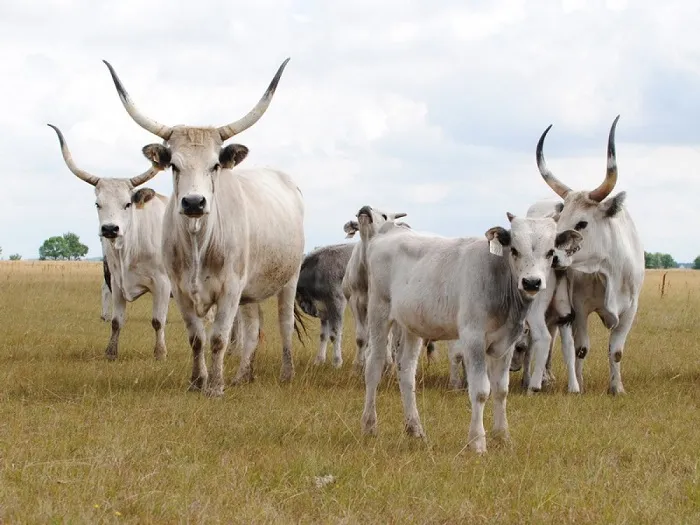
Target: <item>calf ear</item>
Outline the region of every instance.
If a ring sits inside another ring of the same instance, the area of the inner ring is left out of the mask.
[[[569,255],[573,254],[580,249],[580,245],[583,239],[583,237],[581,233],[575,230],[565,230],[557,235],[555,242],[556,248],[563,250]]]
[[[153,189],[149,188],[141,188],[134,192],[131,197],[131,202],[138,208],[142,208],[149,201],[155,197],[156,193]]]
[[[219,162],[224,169],[229,169],[239,164],[247,157],[249,150],[246,146],[239,144],[229,144],[229,145],[221,149],[219,157]]]
[[[347,234],[345,238],[352,238],[359,230],[359,223],[356,221],[353,220],[346,222],[343,228],[345,233]]]
[[[604,201],[599,205],[604,212],[606,218],[610,218],[614,217],[622,210],[626,196],[626,192],[622,191],[613,197]]]
[[[155,166],[163,170],[165,170],[170,165],[171,159],[171,153],[168,147],[161,144],[150,144],[143,147],[142,150],[143,155]]]
[[[501,227],[492,227],[485,233],[487,240],[491,241],[496,240],[503,246],[509,246],[511,242],[511,236],[510,231],[505,229]]]

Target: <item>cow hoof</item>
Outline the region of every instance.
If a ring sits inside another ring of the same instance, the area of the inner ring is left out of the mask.
[[[254,376],[252,371],[248,369],[248,371],[238,374],[234,377],[232,381],[232,385],[236,386],[251,383],[254,381]]]
[[[154,352],[154,357],[156,361],[161,361],[166,360],[167,356],[167,351],[164,349],[156,349]]]
[[[357,375],[362,375],[364,371],[364,363],[357,361],[356,360],[353,364],[353,373]]]
[[[363,415],[361,423],[362,429],[362,433],[366,435],[375,436],[378,434],[377,428],[377,424],[376,415],[369,416]]]
[[[626,394],[624,388],[621,384],[619,385],[610,385],[608,391],[610,395],[618,396],[622,396]]]
[[[206,378],[201,377],[197,377],[195,378],[191,378],[190,383],[188,387],[188,391],[194,392],[198,392],[202,390],[203,387],[206,383]]]
[[[526,392],[527,397],[528,396],[531,396],[537,393],[541,392],[541,388],[533,387],[529,387]]]
[[[341,368],[343,364],[343,359],[341,358],[335,358],[335,356],[332,362],[332,366],[337,369]]]
[[[294,376],[294,371],[293,369],[283,368],[280,375],[280,382],[282,383],[286,383],[291,382]]]
[[[552,373],[545,370],[544,374],[543,375],[543,384],[550,385],[554,383],[555,381],[555,377]]]
[[[480,437],[476,438],[470,440],[469,446],[475,453],[479,454],[483,454],[487,452],[485,435]]]
[[[425,434],[423,430],[422,426],[419,421],[413,420],[405,424],[405,432],[410,436],[416,438],[425,438]]]
[[[314,365],[320,365],[324,364],[326,360],[325,356],[317,356],[314,360]]]
[[[106,359],[110,361],[115,361],[117,358],[117,352],[110,351],[108,350],[105,354]]]
[[[203,392],[206,397],[215,398],[222,397],[224,393],[224,386],[220,384],[221,385],[209,385],[205,388]]]
[[[498,430],[494,429],[492,433],[492,437],[494,440],[506,445],[512,445],[512,440],[508,429],[500,429]]]

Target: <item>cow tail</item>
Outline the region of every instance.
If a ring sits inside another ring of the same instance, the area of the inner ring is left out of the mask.
[[[259,326],[258,340],[258,344],[264,343],[265,339],[265,336],[263,328],[264,319],[263,312],[263,308],[261,303],[258,303]]]
[[[426,340],[426,348],[427,356],[428,360],[432,360],[434,357],[435,348],[434,343],[432,340],[428,340],[427,342]]]
[[[305,336],[308,337],[307,329],[303,319],[303,312],[299,307],[296,301],[294,303],[294,328],[296,332],[298,338],[304,348],[305,348],[305,344],[304,340],[301,335],[301,330],[303,330]]]

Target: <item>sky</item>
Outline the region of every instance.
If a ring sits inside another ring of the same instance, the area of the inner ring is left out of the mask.
[[[448,236],[482,235],[491,226],[507,226],[506,212],[523,215],[535,200],[557,197],[541,178],[535,163],[535,144],[546,126],[553,124],[544,147],[549,166],[562,181],[575,190],[595,189],[605,177],[607,133],[617,113],[618,191],[627,191],[627,205],[647,251],[669,252],[679,261],[692,261],[700,252],[700,231],[694,228],[700,179],[700,4],[691,0],[488,0],[463,1],[365,0],[304,1],[286,0],[168,2],[156,0],[12,0],[0,3],[0,110],[3,204],[0,208],[0,244],[5,258],[14,253],[35,259],[43,239],[69,231],[77,233],[93,257],[101,255],[93,187],[75,177],[63,163],[55,133],[46,124],[61,127],[78,167],[102,177],[132,177],[148,168],[140,148],[161,140],[137,126],[124,111],[102,58],[111,62],[134,101],[144,113],[164,124],[222,125],[240,117],[255,105],[282,61],[291,58],[267,113],[250,129],[231,139],[251,149],[244,166],[271,166],[289,172],[304,193],[306,249],[344,241],[343,225],[365,204],[406,214],[412,228]],[[167,196],[172,192],[172,176],[168,170],[145,185]]]

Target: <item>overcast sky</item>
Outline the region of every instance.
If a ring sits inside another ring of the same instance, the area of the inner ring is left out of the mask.
[[[545,149],[550,168],[573,189],[594,189],[604,178],[606,137],[615,115],[622,114],[617,128],[619,175],[616,191],[627,190],[628,206],[648,251],[670,252],[678,261],[690,261],[700,253],[700,230],[696,230],[700,173],[700,3],[689,0],[518,0],[490,1],[335,0],[175,1],[13,0],[0,3],[0,64],[2,187],[0,242],[4,258],[14,252],[33,259],[45,237],[75,231],[90,248],[89,256],[101,255],[93,188],[68,172],[49,122],[62,128],[77,165],[102,177],[131,177],[148,167],[140,147],[160,140],[137,126],[124,111],[102,59],[110,60],[139,109],[164,124],[220,125],[241,117],[257,102],[283,59],[291,57],[269,110],[255,126],[232,139],[251,148],[245,166],[268,165],[287,171],[296,179],[305,197],[307,248],[344,241],[342,226],[364,204],[408,213],[406,220],[413,228],[451,236],[483,234],[490,226],[507,225],[506,211],[522,215],[535,200],[556,197],[539,176],[534,159],[535,144],[546,125],[553,124]],[[162,173],[146,185],[168,196],[172,190],[171,172]]]

